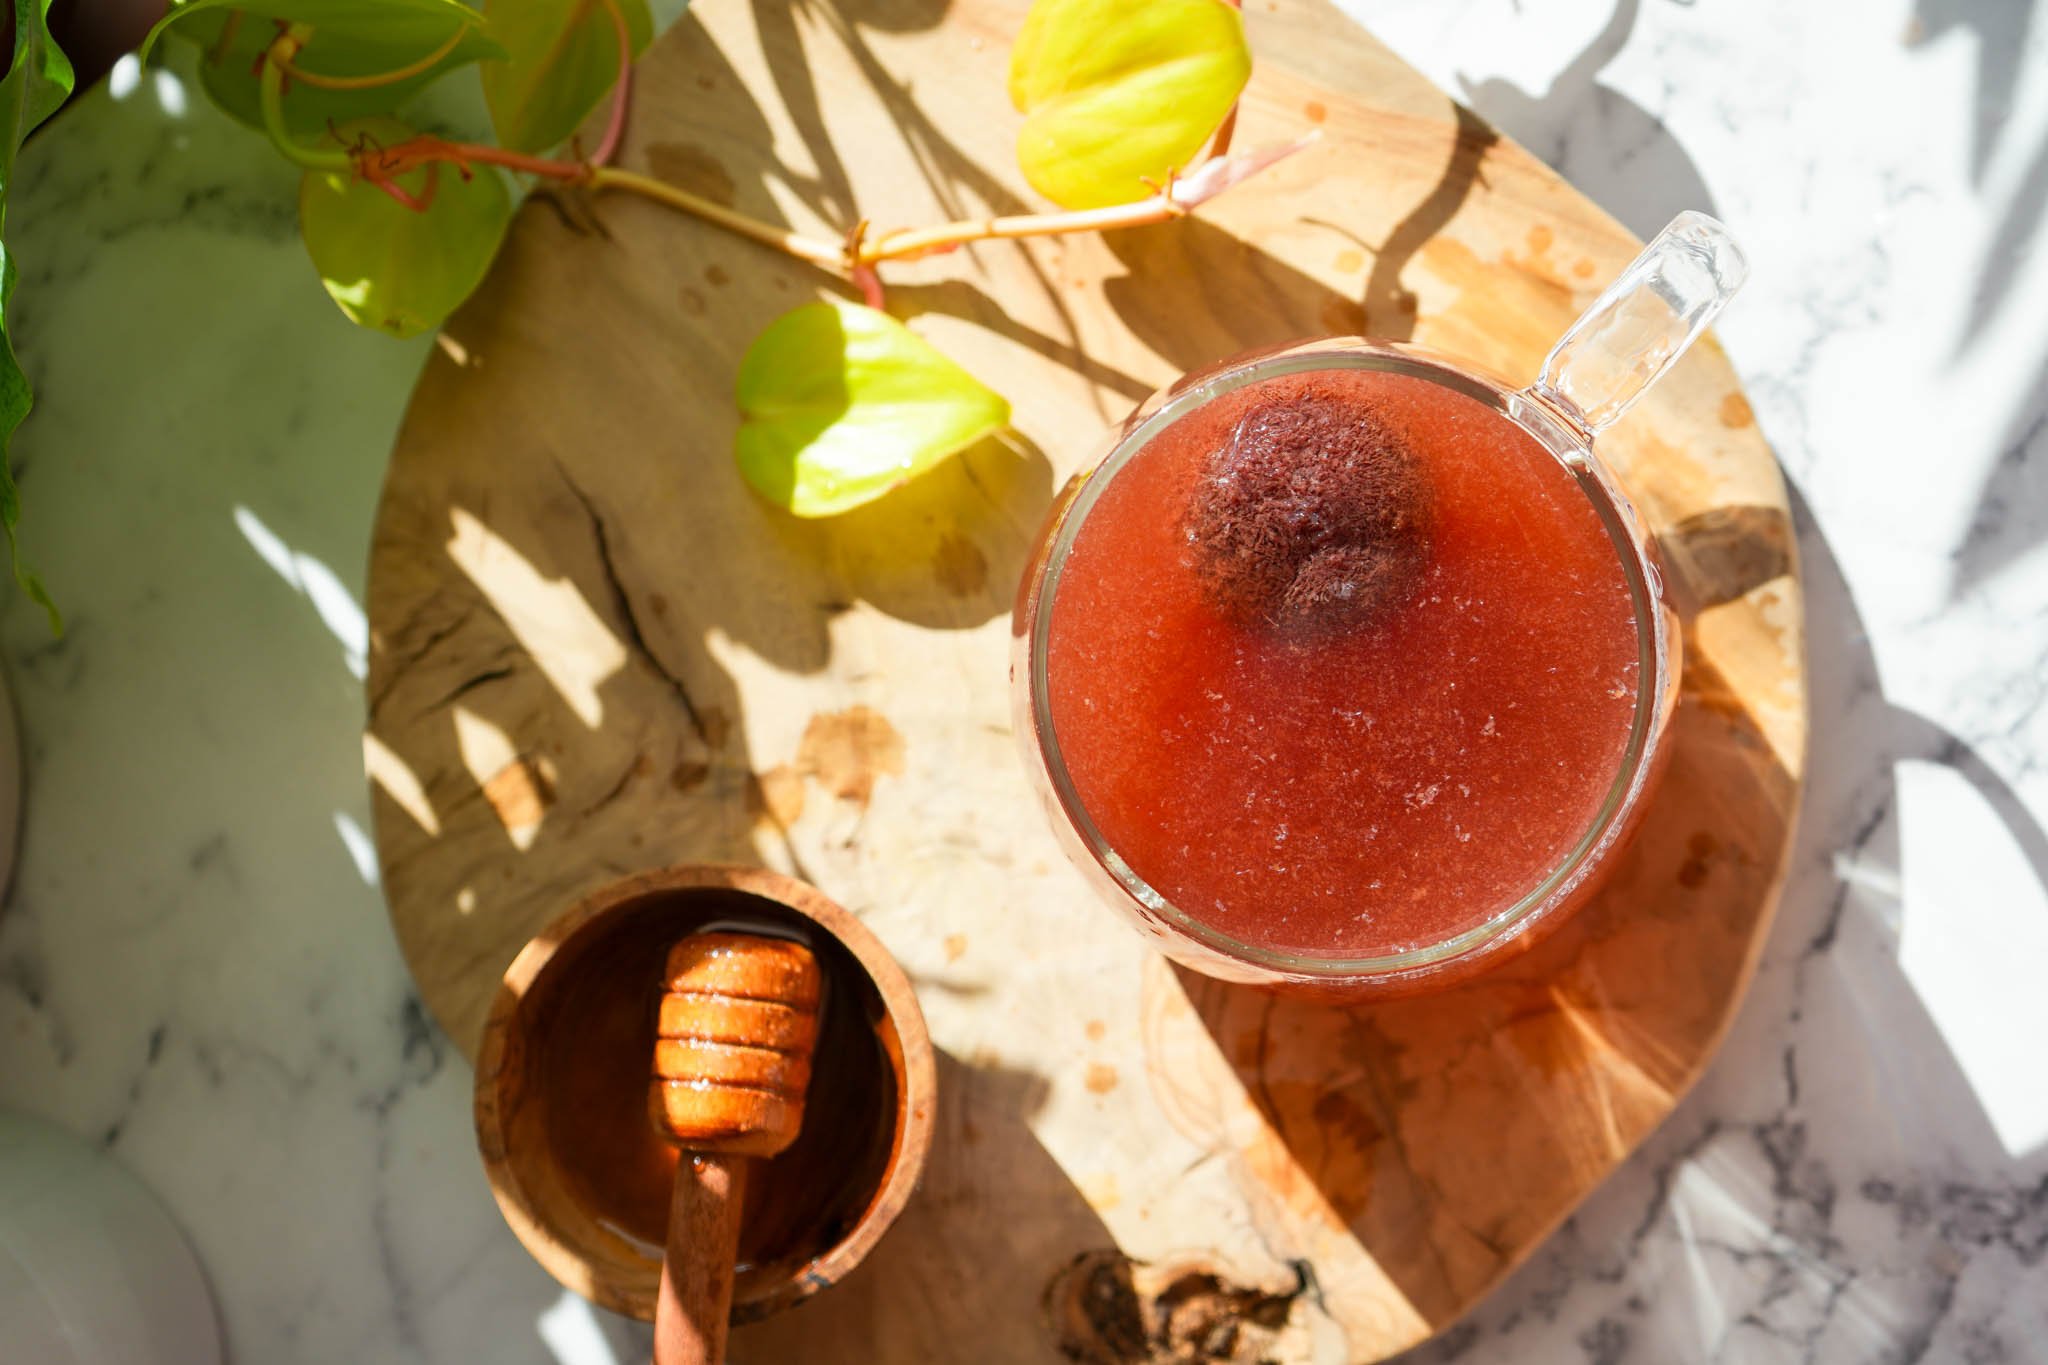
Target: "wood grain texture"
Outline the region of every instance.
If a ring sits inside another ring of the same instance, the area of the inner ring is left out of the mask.
[[[938,1132],[922,1192],[863,1269],[803,1311],[739,1329],[734,1350],[804,1361],[1050,1361],[1075,1341],[1111,1360],[1148,1360],[1175,1329],[1162,1297],[1201,1284],[1248,1359],[1372,1361],[1426,1337],[1496,1284],[1667,1113],[1705,1063],[1735,1007],[1768,924],[1789,843],[1806,732],[1800,601],[1784,485],[1724,355],[1706,341],[1601,446],[1659,537],[1688,639],[1671,774],[1613,885],[1571,927],[1495,976],[1450,994],[1335,1013],[1178,976],[1088,897],[1038,817],[1008,730],[1007,602],[1053,489],[1099,453],[1106,429],[1153,386],[1239,349],[1340,330],[1415,340],[1526,383],[1548,344],[1638,248],[1618,224],[1317,1],[1252,2],[1246,21],[1259,61],[1237,136],[1244,147],[1322,127],[1321,144],[1183,221],[1110,237],[984,245],[892,271],[891,309],[1014,401],[1015,445],[986,442],[867,510],[804,525],[754,499],[733,469],[731,381],[745,344],[772,318],[830,285],[817,273],[641,202],[525,206],[488,283],[450,326],[416,393],[393,458],[371,561],[370,761],[385,885],[399,939],[429,1008],[472,1051],[498,977],[529,935],[588,888],[625,870],[686,860],[759,860],[803,875],[862,916],[917,981],[940,1053]],[[642,61],[625,161],[827,237],[862,216],[882,227],[1027,207],[1002,80],[1023,0],[895,0],[799,7],[702,0]],[[1311,1264],[1321,1295],[1298,1294],[1297,1260]]]

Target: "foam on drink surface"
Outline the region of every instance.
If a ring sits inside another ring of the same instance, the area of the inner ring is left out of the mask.
[[[1181,909],[1252,945],[1318,953],[1377,954],[1431,942],[1487,919],[1540,880],[1583,836],[1619,770],[1637,703],[1638,640],[1627,583],[1613,541],[1567,471],[1522,430],[1467,396],[1407,375],[1328,370],[1261,381],[1220,398],[1175,423],[1130,460],[1103,491],[1076,540],[1051,611],[1047,661],[1054,732],[1078,794],[1103,835],[1141,876]]]

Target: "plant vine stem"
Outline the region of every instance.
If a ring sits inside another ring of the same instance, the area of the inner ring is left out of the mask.
[[[466,174],[468,166],[479,163],[499,166],[513,171],[565,182],[585,181],[591,169],[580,162],[556,161],[491,145],[451,142],[428,135],[419,135],[405,141],[363,154],[358,167],[367,179],[388,178],[422,166],[443,163],[454,164]]]
[[[259,99],[266,135],[286,158],[308,169],[327,171],[347,171],[353,166],[350,156],[344,151],[329,151],[300,144],[291,134],[284,121],[282,107],[282,84],[287,66],[304,44],[311,31],[307,25],[294,23],[287,26],[266,50],[259,78]]]
[[[654,178],[614,168],[599,167],[588,170],[556,162],[549,169],[558,179],[582,179],[594,189],[623,190],[641,195],[817,265],[858,279],[855,273],[884,261],[933,254],[976,240],[1023,238],[1143,226],[1187,214],[1187,207],[1161,194],[1132,204],[1099,209],[966,220],[917,229],[895,230],[848,250],[845,246],[770,225]]]
[[[1188,207],[1160,193],[1149,198],[1130,204],[1097,209],[1005,216],[978,220],[966,220],[917,229],[900,229],[886,233],[859,248],[856,263],[869,264],[883,260],[913,257],[947,250],[975,240],[1010,239],[1118,229],[1147,225],[1188,214]]]
[[[390,71],[363,76],[334,76],[304,70],[286,59],[277,62],[283,74],[304,85],[328,90],[347,91],[369,89],[397,83],[424,73],[452,53],[469,31],[468,24],[459,24],[448,40],[433,52],[406,66]]]
[[[619,53],[619,73],[614,87],[612,104],[606,127],[599,144],[588,162],[594,169],[609,164],[622,138],[630,96],[632,57],[630,33],[618,0],[601,0],[613,26]]]
[[[577,165],[575,178],[583,178],[594,190],[622,190],[635,193],[697,217],[752,240],[834,271],[843,271],[847,264],[840,244],[809,237],[765,223],[657,179],[629,171],[603,166],[586,168]]]
[[[279,103],[283,70],[305,41],[305,25],[291,25],[268,50],[263,76],[264,112],[274,141],[296,162],[325,169],[352,168],[358,176],[391,192],[397,176],[424,165],[453,164],[467,176],[470,164],[488,164],[597,191],[614,190],[634,193],[852,280],[870,300],[878,297],[881,283],[874,268],[881,262],[940,253],[974,241],[1096,232],[1147,225],[1186,215],[1192,207],[1237,179],[1201,191],[1193,198],[1176,194],[1173,177],[1153,196],[1135,203],[1095,209],[1004,216],[896,230],[869,239],[864,225],[837,243],[769,224],[657,178],[601,164],[616,148],[624,117],[623,83],[630,65],[630,38],[616,0],[602,0],[615,22],[622,56],[621,92],[597,155],[589,161],[554,160],[484,144],[457,143],[422,134],[395,145],[333,154],[298,145],[285,132]],[[1227,170],[1214,155],[1202,167]],[[1226,140],[1235,109],[1218,136]],[[1255,157],[1247,175],[1267,164]],[[1299,146],[1270,154],[1274,160]]]

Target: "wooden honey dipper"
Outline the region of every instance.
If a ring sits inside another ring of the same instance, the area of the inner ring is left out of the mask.
[[[676,1176],[655,1322],[654,1365],[722,1365],[732,1298],[739,1224],[750,1160],[775,1156],[791,1144],[799,1132],[819,1022],[823,980],[814,955],[800,944],[741,933],[713,932],[691,936],[671,949],[666,964],[649,1096],[650,1116],[656,1128],[684,1149]]]

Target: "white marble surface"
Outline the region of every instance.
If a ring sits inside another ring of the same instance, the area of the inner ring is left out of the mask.
[[[1792,879],[1756,985],[1715,1067],[1665,1127],[1522,1272],[1419,1359],[1479,1361],[2048,1361],[2048,851],[2048,264],[2048,9],[2022,0],[1349,0],[1393,45],[1646,234],[1678,207],[1711,205],[1749,245],[1756,276],[1721,329],[1803,508],[1815,701],[1811,788]],[[0,627],[22,714],[30,789],[18,883],[0,922],[0,1099],[97,1138],[163,1193],[208,1265],[235,1361],[560,1362],[596,1333],[622,1352],[642,1337],[587,1315],[532,1266],[499,1222],[470,1143],[468,1072],[413,999],[375,890],[359,755],[362,567],[381,466],[422,351],[349,329],[320,295],[293,234],[291,174],[263,145],[148,78],[119,99],[98,91],[30,149],[9,223],[23,273],[13,326],[41,403],[17,442],[34,556],[70,611],[71,633],[53,644],[26,603],[11,602]]]

